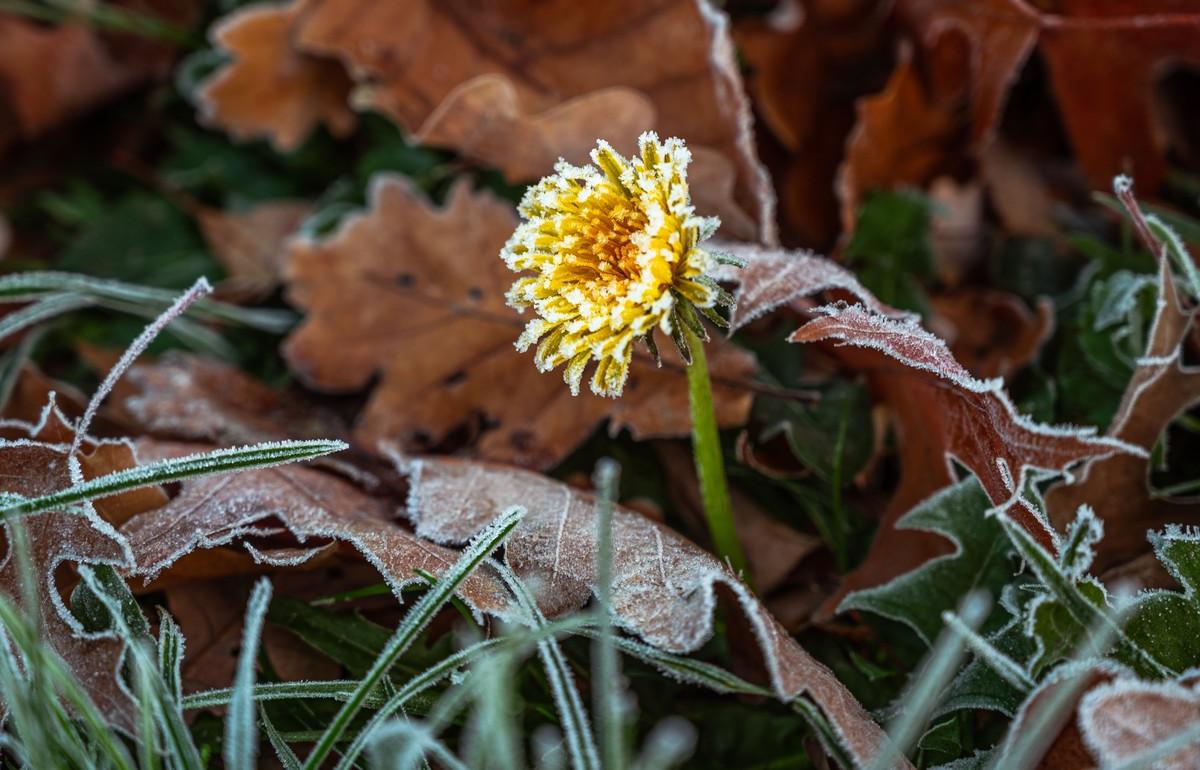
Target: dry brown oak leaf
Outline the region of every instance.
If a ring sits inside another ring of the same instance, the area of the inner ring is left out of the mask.
[[[865,372],[874,393],[891,407],[896,426],[901,466],[901,479],[865,561],[845,579],[839,592],[826,606],[829,610],[849,591],[881,584],[948,550],[948,543],[934,534],[895,529],[895,520],[934,492],[956,480],[951,461],[956,460],[976,475],[991,501],[1052,552],[1057,552],[1058,535],[1045,518],[1018,495],[1028,481],[1043,474],[1066,473],[1070,467],[1087,459],[1121,453],[1144,454],[1142,449],[1114,438],[1095,436],[1090,429],[1043,425],[1017,414],[999,379],[983,381],[973,378],[951,354],[944,341],[925,330],[915,320],[898,320],[872,312],[861,305],[835,305],[817,309],[815,317],[790,336],[791,341],[811,343],[828,341],[838,346],[835,351],[852,368]]]
[[[180,492],[165,506],[130,519],[121,528],[137,560],[130,572],[150,584],[185,558],[202,561],[211,549],[234,549],[248,554],[265,569],[296,568],[323,554],[329,540],[348,543],[377,570],[401,600],[404,586],[424,583],[418,569],[439,575],[458,560],[455,552],[416,537],[396,520],[396,506],[389,499],[373,497],[339,477],[310,468],[290,466],[183,481]],[[479,613],[501,613],[509,604],[501,584],[481,571],[469,576],[458,592],[465,602]],[[167,459],[209,447],[141,439],[136,443],[142,459]],[[282,534],[294,539],[299,547],[278,552],[264,550],[255,543],[278,539]]]
[[[315,0],[305,5],[295,41],[303,51],[340,58],[361,84],[353,101],[388,115],[423,142],[448,147],[505,173],[511,181],[530,181],[550,172],[558,157],[580,164],[599,137],[609,140],[621,151],[632,151],[638,134],[647,129],[685,139],[697,153],[693,176],[733,178],[734,202],[717,185],[694,185],[693,195],[700,212],[722,216],[726,233],[745,240],[775,241],[774,199],[767,173],[757,159],[751,120],[725,15],[705,0],[644,0],[619,7],[565,0],[506,0],[484,6],[464,0],[415,0],[399,3],[376,0]]]
[[[556,464],[607,418],[611,432],[627,427],[637,438],[685,436],[691,427],[682,363],[671,345],[661,345],[665,366],[657,369],[647,355],[636,353],[630,380],[622,399],[604,399],[588,393],[574,398],[556,373],[539,374],[530,356],[516,352],[513,345],[523,325],[522,316],[505,305],[504,294],[514,277],[497,255],[517,222],[512,207],[485,192],[472,192],[465,181],[456,184],[439,210],[401,178],[381,175],[372,182],[369,211],[346,219],[335,234],[321,242],[297,241],[291,249],[287,270],[288,298],[308,316],[285,343],[284,356],[304,383],[327,392],[355,391],[380,378],[356,426],[356,436],[369,448],[388,438],[416,452],[440,446],[455,433],[473,440],[476,453],[484,457],[541,469]],[[756,371],[753,356],[716,337],[709,346],[717,421],[723,426],[739,425],[747,416],[751,398],[743,385]]]
[[[297,231],[304,220],[313,210],[308,201],[278,200],[259,204],[243,211],[224,211],[202,207],[197,210],[197,221],[207,244],[225,271],[226,277],[218,287],[218,296],[227,301],[250,302],[264,299],[281,284],[287,240]]]
[[[1105,537],[1096,545],[1095,569],[1101,571],[1133,558],[1147,549],[1146,532],[1170,524],[1200,524],[1200,502],[1194,498],[1180,500],[1153,496],[1149,487],[1149,456],[1120,454],[1089,461],[1073,479],[1048,489],[1045,500],[1052,521],[1061,528],[1071,521],[1080,505],[1089,504],[1104,522]],[[1108,435],[1142,448],[1148,454],[1174,418],[1200,401],[1200,367],[1183,364],[1184,347],[1194,328],[1196,308],[1184,308],[1168,263],[1164,261],[1160,268],[1158,309],[1144,354],[1128,384],[1118,411],[1107,431]]]
[[[114,633],[87,633],[63,601],[74,584],[74,572],[69,580],[61,580],[64,566],[82,564],[107,564],[122,568],[134,562],[129,544],[111,524],[163,504],[167,499],[159,488],[145,488],[81,505],[79,513],[51,512],[25,517],[22,521],[37,582],[37,615],[46,642],[62,659],[100,711],[109,721],[133,734],[137,707],[120,674],[126,646]],[[4,422],[0,442],[0,484],[4,492],[29,498],[49,494],[71,486],[67,459],[75,433],[51,400],[38,424]],[[132,446],[126,442],[96,441],[85,440],[79,459],[86,479],[138,465]],[[19,607],[23,607],[19,568],[10,546],[0,564],[0,591]],[[13,542],[5,523],[5,542]]]
[[[652,645],[676,653],[688,653],[702,646],[712,635],[717,586],[735,594],[760,646],[773,692],[785,702],[807,696],[823,711],[842,745],[863,766],[868,766],[887,737],[828,668],[813,658],[773,619],[750,590],[713,556],[666,527],[618,505],[612,519],[613,577],[611,600],[616,624]],[[462,545],[490,522],[500,511],[519,504],[528,513],[505,543],[504,560],[530,586],[540,607],[549,615],[567,614],[586,606],[596,590],[596,536],[595,499],[590,495],[534,473],[494,464],[446,459],[397,457],[398,466],[408,472],[412,486],[407,512],[419,536],[448,545]]]
[[[1156,98],[1161,78],[1173,69],[1200,63],[1200,16],[1194,4],[1172,0],[1153,0],[1140,4],[1087,0],[1062,1],[1059,13],[1043,13],[1024,0],[979,0],[970,4],[954,0],[900,0],[896,10],[927,52],[935,48],[945,34],[963,35],[970,50],[962,86],[969,91],[971,135],[978,147],[991,140],[1004,110],[1009,91],[1034,52],[1045,62],[1049,83],[1074,153],[1093,186],[1105,189],[1116,173],[1131,173],[1143,189],[1157,191],[1167,168],[1168,132],[1162,124]],[[930,68],[962,66],[962,57],[930,62]]]
[[[296,26],[306,5],[299,2],[285,5],[252,5],[223,18],[210,31],[214,44],[230,54],[233,60],[204,83],[198,94],[202,121],[218,126],[241,139],[267,138],[280,152],[294,150],[319,125],[325,125],[334,136],[345,136],[355,127],[356,117],[347,102],[353,84],[339,62],[302,52],[295,47]]]

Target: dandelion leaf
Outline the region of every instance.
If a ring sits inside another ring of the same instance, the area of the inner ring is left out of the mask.
[[[956,609],[963,596],[978,588],[987,588],[996,596],[1012,576],[1011,547],[998,522],[984,513],[993,506],[977,481],[972,477],[939,492],[907,513],[895,523],[898,529],[917,529],[936,533],[950,539],[955,545],[955,553],[937,557],[886,584],[851,593],[841,603],[838,611],[867,610],[911,626],[927,644],[931,644],[943,628],[942,612]]]

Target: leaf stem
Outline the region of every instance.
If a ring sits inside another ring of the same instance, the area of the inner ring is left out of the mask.
[[[688,324],[682,323],[681,328],[692,357],[687,369],[692,425],[693,449],[704,511],[716,555],[729,563],[735,572],[744,574],[746,565],[741,545],[734,527],[730,500],[713,404],[711,383],[703,341]]]

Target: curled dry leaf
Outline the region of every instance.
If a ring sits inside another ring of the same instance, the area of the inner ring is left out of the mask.
[[[1106,187],[1115,174],[1131,171],[1144,189],[1156,191],[1166,171],[1166,140],[1155,101],[1160,79],[1174,68],[1200,63],[1200,18],[1193,7],[1170,0],[1157,0],[1138,5],[1080,0],[1063,5],[1059,13],[1044,13],[1022,0],[986,0],[968,5],[954,0],[901,0],[896,7],[928,55],[947,34],[956,33],[966,38],[969,66],[963,69],[961,59],[941,59],[941,66],[958,67],[961,87],[969,90],[971,134],[978,147],[992,139],[1010,90],[1035,49],[1046,65],[1049,82],[1075,155],[1094,187]]]
[[[738,599],[761,648],[773,690],[784,701],[807,695],[822,709],[847,750],[863,765],[868,765],[886,736],[830,671],[804,651],[767,612],[745,585],[714,557],[671,530],[618,505],[612,519],[614,581],[611,598],[617,624],[657,647],[680,654],[695,650],[712,636],[717,586],[729,589]],[[398,459],[398,465],[409,474],[412,487],[407,510],[418,535],[445,544],[464,544],[503,510],[516,504],[527,508],[527,515],[506,542],[504,559],[528,583],[546,614],[568,613],[584,606],[594,594],[596,578],[596,522],[594,497],[536,474],[499,465],[434,458]]]
[[[1119,678],[1095,687],[1084,696],[1078,707],[1078,722],[1085,744],[1098,763],[1103,767],[1116,766],[1131,760],[1139,753],[1149,751],[1179,733],[1200,728],[1200,694],[1195,687],[1176,682],[1152,682]],[[1152,766],[1157,770],[1186,770],[1200,766],[1200,746],[1193,743],[1157,760]]]
[[[778,147],[763,149],[773,168],[780,200],[780,223],[789,241],[819,248],[831,247],[838,233],[837,199],[830,194],[843,153],[846,137],[855,123],[855,97],[880,89],[889,63],[888,19],[892,3],[885,0],[857,0],[802,3],[789,0],[778,4],[777,11],[763,18],[746,13],[736,27],[737,46],[749,72],[747,82],[759,121]]]
[[[931,302],[937,321],[944,321],[950,326],[950,333],[946,335],[951,352],[973,376],[985,379],[997,377],[1007,379],[1035,359],[1054,329],[1054,305],[1043,297],[1032,313],[1021,299],[1011,293],[986,289],[967,289],[933,297]]]
[[[636,438],[687,436],[691,426],[682,364],[672,346],[662,345],[664,368],[657,369],[647,355],[637,354],[625,395],[617,401],[586,394],[574,398],[557,374],[539,374],[530,356],[517,353],[512,346],[523,326],[522,318],[503,301],[512,276],[498,255],[517,222],[512,208],[489,194],[472,192],[463,181],[451,188],[445,208],[437,209],[399,177],[380,176],[372,184],[369,211],[346,219],[338,231],[322,243],[299,241],[292,246],[287,272],[289,299],[309,315],[287,341],[283,352],[295,372],[309,385],[327,391],[353,391],[380,377],[355,431],[360,441],[374,448],[382,438],[396,440],[408,449],[425,450],[465,436],[484,457],[544,468],[562,459],[607,418],[612,431],[628,428]],[[727,427],[746,419],[752,397],[742,386],[755,372],[753,356],[717,338],[709,347],[718,423]]]
[[[774,241],[773,196],[766,173],[758,161],[746,102],[725,16],[703,0],[652,0],[615,14],[607,6],[559,0],[536,3],[521,0],[483,7],[467,2],[364,3],[351,0],[324,0],[307,5],[295,39],[303,51],[339,57],[363,84],[355,101],[388,115],[424,141],[445,145],[504,172],[511,181],[525,181],[549,173],[557,157],[581,163],[598,136],[630,151],[641,131],[651,128],[721,154],[734,173],[737,203],[744,215],[726,222],[727,232],[748,240]],[[695,197],[702,213],[712,213],[700,188]],[[732,231],[743,222],[752,225],[746,230]]]
[[[198,94],[202,118],[243,139],[267,138],[281,151],[292,151],[320,124],[337,136],[347,135],[355,125],[355,116],[347,103],[353,83],[339,63],[298,50],[294,45],[298,22],[309,3],[295,2],[281,5],[252,5],[230,14],[211,29],[214,43],[227,51],[233,60],[204,84]]]
[[[1019,496],[1028,481],[1043,473],[1063,473],[1080,461],[1119,453],[1142,454],[1141,449],[1114,438],[1094,436],[1090,429],[1041,425],[1018,414],[998,380],[975,380],[955,359],[944,342],[910,320],[898,320],[876,314],[859,305],[819,308],[818,315],[791,336],[793,342],[829,341],[862,350],[838,351],[847,364],[866,373],[873,390],[892,407],[901,449],[901,480],[864,564],[848,575],[838,596],[831,599],[830,607],[846,592],[882,583],[946,551],[946,544],[931,534],[895,529],[895,521],[914,505],[955,480],[951,459],[962,464],[978,477],[989,498],[1052,552],[1057,552],[1057,535],[1048,522]]]
[[[303,201],[280,200],[263,203],[241,212],[229,212],[205,208],[198,209],[197,220],[206,241],[228,276],[218,289],[221,298],[251,301],[263,299],[281,283],[287,241],[296,231],[312,210],[311,204]]]
[[[842,230],[852,233],[863,194],[869,190],[907,184],[920,187],[946,168],[951,159],[949,150],[955,147],[962,132],[957,100],[943,100],[925,84],[913,62],[911,47],[903,45],[895,69],[882,92],[859,99],[856,104],[857,121],[846,142],[845,160],[838,171],[836,187],[841,205]]]
[[[1149,453],[1173,419],[1200,400],[1200,367],[1184,365],[1184,346],[1195,324],[1195,309],[1184,309],[1168,263],[1160,265],[1158,309],[1144,356],[1139,360],[1107,435],[1143,449],[1141,454],[1120,454],[1094,459],[1084,466],[1077,476],[1047,490],[1046,501],[1051,520],[1061,527],[1071,520],[1080,505],[1090,504],[1104,522],[1105,536],[1096,546],[1096,569],[1105,570],[1146,550],[1146,532],[1169,523],[1200,524],[1200,502],[1189,500],[1177,501],[1152,495],[1147,482],[1150,469]]]
[[[102,35],[86,23],[67,23],[57,26],[48,26],[19,16],[0,13],[0,116],[11,122],[12,137],[9,125],[0,126],[0,150],[7,140],[33,138],[119,95],[168,73],[175,53],[172,47],[131,36]],[[151,0],[137,4],[137,10],[169,23],[186,24],[196,16],[197,4],[189,0],[166,2]]]
[[[186,556],[206,549],[229,546],[244,548],[255,560],[264,559],[254,539],[288,534],[303,547],[284,553],[293,557],[285,561],[266,555],[266,567],[298,566],[321,553],[323,542],[334,540],[349,543],[375,567],[399,597],[404,586],[423,582],[416,570],[424,570],[436,575],[455,564],[455,552],[417,538],[394,521],[394,505],[386,499],[371,497],[344,480],[311,468],[284,467],[188,480],[168,505],[131,519],[121,528],[137,559],[132,572],[148,583]],[[480,571],[465,580],[459,594],[478,612],[499,612],[507,605],[502,586]],[[145,459],[161,459],[184,455],[205,447],[140,439],[137,444],[139,453]]]
[[[36,577],[37,613],[33,618],[40,624],[46,643],[58,654],[99,709],[114,725],[133,732],[137,710],[131,694],[121,680],[120,671],[124,656],[124,642],[112,633],[88,633],[63,602],[72,586],[59,580],[61,567],[83,563],[125,567],[134,561],[128,543],[111,525],[166,501],[160,489],[150,488],[106,498],[93,505],[84,502],[78,513],[50,512],[23,518],[32,571]],[[50,401],[37,425],[7,422],[2,425],[4,438],[0,440],[0,464],[3,468],[3,492],[32,498],[70,487],[68,456],[74,435],[69,423]],[[86,479],[138,465],[129,443],[86,440],[79,460]],[[10,544],[0,564],[0,592],[19,606],[23,606],[20,569],[11,546],[10,524],[4,524],[6,542]],[[33,607],[22,607],[33,614]]]

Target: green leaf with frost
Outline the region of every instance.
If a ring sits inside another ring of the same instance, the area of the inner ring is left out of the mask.
[[[1182,671],[1200,666],[1200,599],[1200,531],[1172,526],[1160,533],[1151,533],[1150,539],[1158,559],[1182,587],[1183,591],[1153,590],[1141,594],[1128,612],[1125,630],[1131,640],[1152,653],[1161,662],[1175,671]]]
[[[996,519],[984,514],[992,506],[976,479],[971,477],[937,493],[914,508],[896,523],[898,528],[928,531],[945,536],[956,545],[955,553],[936,558],[884,585],[850,593],[842,603],[838,611],[855,609],[866,610],[909,625],[927,643],[932,643],[943,628],[942,612],[955,609],[963,596],[975,589],[986,588],[995,596],[1012,577],[1011,548]]]

